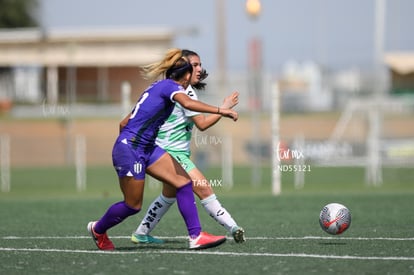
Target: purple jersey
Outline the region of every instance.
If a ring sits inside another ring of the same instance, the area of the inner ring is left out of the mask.
[[[146,89],[137,102],[135,107],[132,111],[130,118],[127,124],[123,129],[118,139],[125,139],[125,137],[134,148],[141,147],[142,149],[154,146],[158,131],[161,126],[169,116],[171,114],[175,104],[173,97],[176,93],[186,93],[183,87],[172,80],[166,79],[153,83],[150,87]]]
[[[170,115],[175,105],[173,97],[176,93],[185,93],[183,87],[168,78],[154,83],[143,93],[136,104],[126,125],[122,130],[115,143],[112,152],[113,165],[119,177],[131,176],[137,179],[145,179],[145,172],[147,167],[159,159],[165,152],[165,151],[156,145],[155,141],[158,131],[161,126]]]

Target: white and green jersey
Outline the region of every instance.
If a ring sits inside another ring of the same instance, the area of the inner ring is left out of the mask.
[[[188,110],[184,108],[177,102],[171,114],[165,122],[158,131],[158,135],[156,140],[156,144],[167,151],[184,152],[190,153],[190,146],[191,142],[192,130],[194,123],[191,118],[192,117],[201,113]],[[198,100],[197,95],[190,84],[186,90],[187,95],[194,100]]]

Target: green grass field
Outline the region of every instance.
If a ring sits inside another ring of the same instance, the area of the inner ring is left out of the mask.
[[[247,166],[234,169],[235,184],[232,190],[219,185],[215,189],[222,203],[245,229],[247,240],[245,244],[237,244],[230,238],[219,247],[201,251],[188,251],[185,226],[176,206],[169,211],[153,233],[167,241],[162,245],[133,245],[128,238],[143,216],[142,212],[108,231],[117,248],[114,252],[99,252],[87,234],[86,226],[89,221],[99,218],[109,205],[121,199],[114,172],[111,167],[90,167],[88,171],[87,191],[76,192],[74,169],[60,168],[21,168],[12,170],[12,184],[10,193],[0,193],[0,274],[211,274],[414,274],[414,169],[384,169],[382,186],[375,187],[364,185],[364,171],[359,168],[322,168],[312,167],[312,171],[306,173],[306,183],[302,189],[293,188],[293,173],[283,173],[282,196],[271,196],[270,169],[263,169],[263,181],[254,185],[250,183],[250,170]],[[352,218],[351,228],[342,235],[333,237],[322,231],[318,223],[320,209],[329,202],[341,202],[351,210]],[[224,229],[213,221],[203,210],[198,208],[203,229],[215,234],[225,234]],[[145,192],[145,208],[160,191],[159,186],[148,186]],[[206,174],[212,179],[220,179],[220,169],[209,169]]]

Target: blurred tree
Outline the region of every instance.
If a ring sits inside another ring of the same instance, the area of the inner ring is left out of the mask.
[[[13,28],[30,27],[34,27],[38,26],[37,16],[37,12],[38,4],[37,0],[0,0],[0,28]]]

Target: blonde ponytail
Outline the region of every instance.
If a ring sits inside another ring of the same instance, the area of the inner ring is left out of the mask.
[[[152,63],[143,67],[142,76],[143,74],[144,79],[152,81],[155,80],[162,75],[164,76],[168,69],[174,65],[182,56],[182,50],[177,48],[173,48],[168,50],[164,57],[162,61]]]

